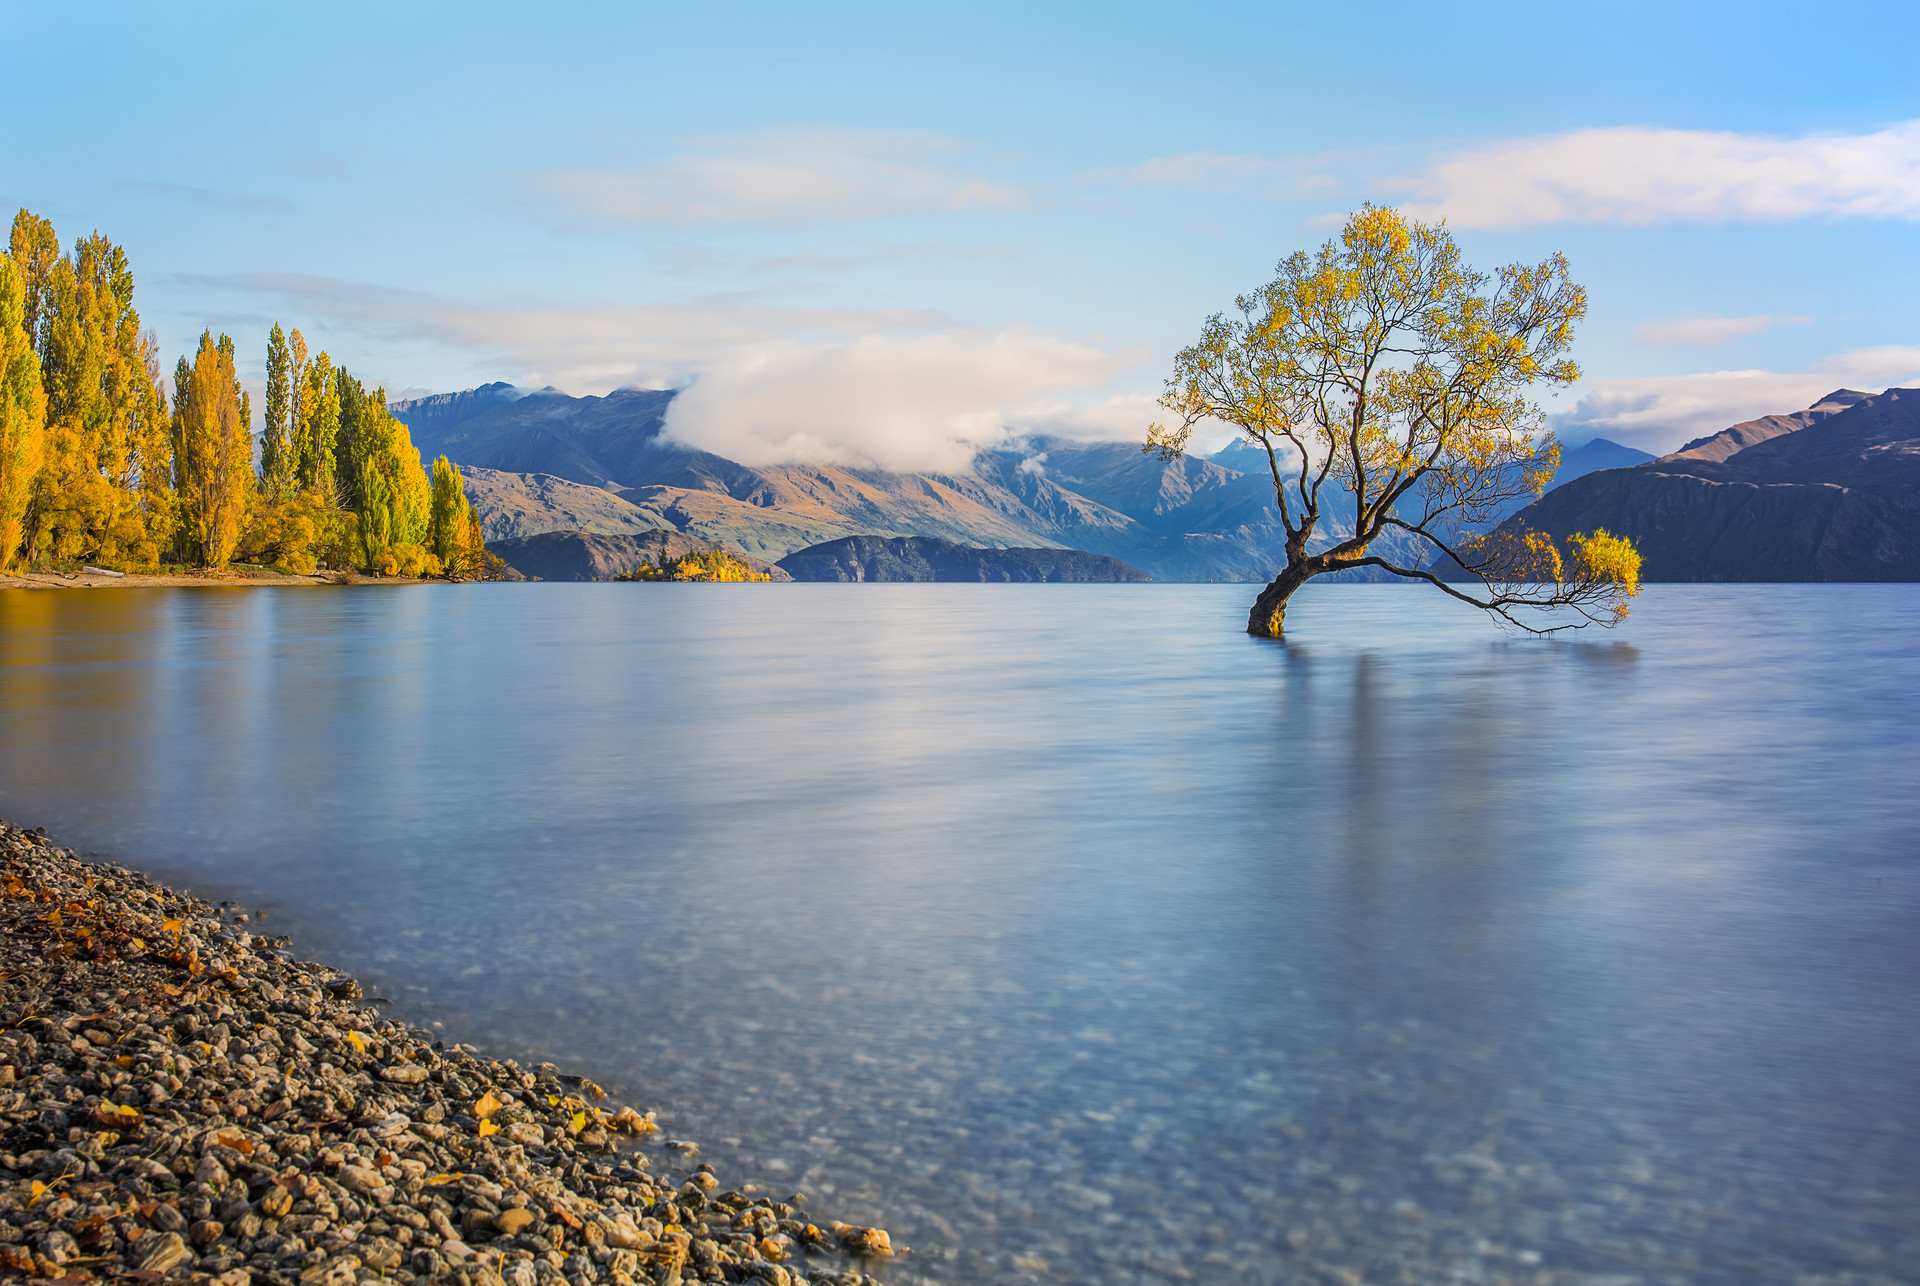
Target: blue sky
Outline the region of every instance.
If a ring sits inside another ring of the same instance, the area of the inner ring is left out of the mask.
[[[1324,241],[1341,215],[1370,198],[1446,215],[1476,264],[1567,252],[1593,303],[1578,349],[1589,377],[1553,405],[1569,438],[1604,434],[1660,451],[1745,416],[1803,405],[1828,388],[1920,380],[1920,77],[1912,73],[1920,5],[1861,4],[1429,5],[590,5],[62,6],[0,3],[13,54],[0,136],[0,203],[50,216],[66,240],[96,227],[127,246],[168,367],[205,326],[233,333],[258,381],[268,325],[278,318],[394,397],[503,380],[597,393],[625,384],[692,385],[676,432],[751,463],[796,456],[932,468],[1008,427],[1137,438],[1173,351],[1288,252]]]

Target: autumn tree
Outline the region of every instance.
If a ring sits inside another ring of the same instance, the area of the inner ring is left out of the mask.
[[[363,565],[382,574],[421,575],[439,573],[441,564],[428,548],[432,526],[433,490],[407,427],[387,410],[384,389],[369,391],[342,371],[340,382],[342,411],[339,456],[342,465],[354,468],[351,480],[342,485],[358,518]]]
[[[293,474],[289,428],[292,354],[281,326],[276,322],[269,331],[266,367],[267,378],[261,438],[260,478],[263,492],[276,498],[292,485]]]
[[[25,539],[23,525],[32,485],[41,465],[44,440],[45,399],[38,360],[27,323],[26,274],[19,270],[10,254],[0,256],[0,573],[10,568]]]
[[[1540,533],[1481,534],[1515,500],[1540,495],[1558,466],[1559,449],[1528,389],[1571,385],[1580,372],[1567,353],[1587,302],[1562,255],[1486,273],[1467,267],[1444,224],[1423,224],[1392,209],[1367,206],[1313,256],[1299,251],[1280,263],[1275,279],[1209,319],[1198,342],[1179,352],[1161,403],[1179,422],[1150,428],[1145,450],[1176,458],[1202,422],[1224,422],[1266,453],[1284,534],[1285,564],[1252,605],[1247,628],[1254,636],[1281,637],[1290,596],[1315,576],[1365,567],[1423,582],[1532,633],[1620,620],[1638,587],[1639,556],[1629,543],[1601,532],[1573,536],[1564,549]],[[1391,534],[1407,538],[1384,543],[1420,550],[1420,558],[1391,557],[1378,546]],[[1455,565],[1470,579],[1450,583]]]
[[[27,308],[38,308],[37,337],[46,410],[44,460],[34,482],[25,521],[30,556],[58,560],[90,560],[112,565],[147,565],[155,562],[171,534],[171,466],[167,413],[159,382],[155,343],[133,307],[134,280],[124,250],[97,233],[77,241],[70,256],[59,256],[48,224],[23,209],[14,222],[10,257],[27,264]]]
[[[457,572],[465,569],[470,542],[471,510],[459,472],[446,455],[442,455],[435,460],[432,468],[429,534],[429,547],[446,572]]]
[[[298,402],[298,426],[294,434],[295,480],[301,490],[333,489],[335,480],[335,453],[339,422],[338,391],[331,362],[327,353],[322,351],[305,364]],[[303,346],[297,346],[295,350],[297,355]]]
[[[205,567],[223,568],[234,553],[252,496],[251,435],[235,373],[233,342],[223,334],[216,343],[210,332],[203,334],[195,359],[186,372],[174,425],[175,451],[182,516],[182,539],[189,559]]]

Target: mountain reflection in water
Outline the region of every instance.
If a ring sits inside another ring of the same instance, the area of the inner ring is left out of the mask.
[[[881,1271],[891,1282],[1611,1282],[1912,1281],[1920,1243],[1920,1002],[1916,1004],[1920,586],[1652,586],[1622,630],[1547,642],[1503,636],[1477,615],[1416,587],[1314,587],[1297,599],[1282,645],[1239,634],[1250,586],[493,585],[419,588],[0,593],[0,815],[219,897],[265,907],[302,954],[355,969],[405,1016],[514,1057],[549,1058],[634,1094],[733,1181],[807,1192],[815,1216],[881,1224],[916,1252]]]

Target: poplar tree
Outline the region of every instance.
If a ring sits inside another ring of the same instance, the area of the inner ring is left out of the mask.
[[[97,233],[76,242],[72,255],[54,261],[41,302],[41,375],[47,403],[45,460],[34,487],[27,518],[27,536],[33,556],[139,566],[154,563],[169,533],[171,506],[167,493],[169,444],[154,343],[132,305],[134,283],[124,250]],[[44,240],[30,215],[15,226],[33,229],[30,248],[37,254]]]
[[[261,482],[267,494],[278,497],[291,484],[293,473],[289,445],[289,419],[291,396],[291,353],[282,327],[276,322],[270,330],[266,365],[267,381],[262,431]]]
[[[209,332],[204,333],[186,381],[174,430],[185,550],[192,561],[211,568],[224,567],[231,557],[247,512],[252,483],[251,440],[235,373],[232,340],[223,334],[217,344]]]
[[[306,365],[302,388],[299,427],[296,437],[296,479],[301,490],[332,489],[335,477],[335,448],[339,422],[339,404],[337,384],[329,355],[323,350]]]
[[[23,525],[32,484],[41,466],[44,440],[45,400],[38,358],[27,323],[25,276],[10,255],[0,255],[0,573],[9,569],[24,541]]]
[[[430,549],[448,573],[465,569],[471,512],[459,471],[444,454],[434,461],[431,479],[431,511],[429,541]]]
[[[62,256],[57,235],[51,222],[22,208],[17,214],[11,230],[9,252],[23,287],[23,326],[36,355],[43,357],[46,322],[55,269]]]

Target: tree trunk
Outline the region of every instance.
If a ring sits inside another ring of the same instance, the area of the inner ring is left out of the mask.
[[[1285,608],[1290,596],[1312,575],[1303,562],[1290,561],[1286,569],[1259,594],[1249,614],[1247,632],[1255,637],[1278,638],[1283,636]]]

